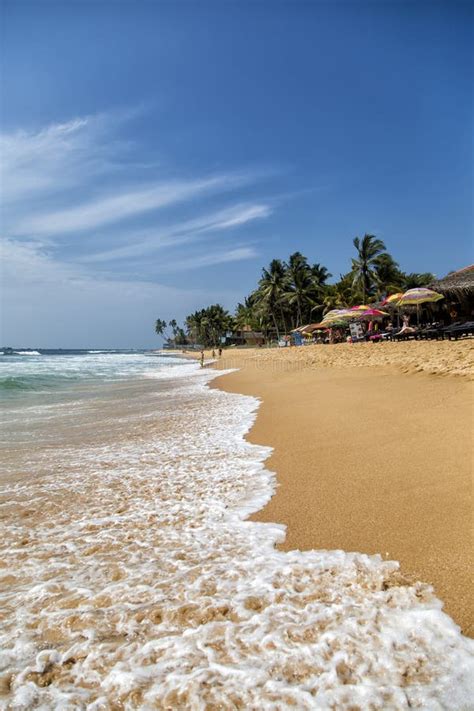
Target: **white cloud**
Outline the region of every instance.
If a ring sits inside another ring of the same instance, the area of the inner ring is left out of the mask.
[[[2,200],[5,205],[46,192],[59,192],[78,183],[104,169],[104,165],[119,149],[119,143],[111,141],[101,142],[101,137],[109,121],[105,116],[76,118],[66,123],[52,125],[39,131],[17,131],[0,135],[0,151],[2,159],[0,167],[0,179],[2,187]]]
[[[253,171],[224,171],[215,175],[207,171],[183,176],[161,167],[156,148],[117,138],[119,125],[131,116],[107,113],[54,124],[37,131],[17,131],[0,134],[2,206],[2,221],[8,238],[3,243],[1,290],[3,330],[0,340],[16,345],[150,345],[149,329],[157,315],[180,318],[202,304],[221,299],[228,308],[242,294],[226,291],[214,292],[152,283],[136,276],[150,274],[148,254],[161,250],[158,268],[161,273],[191,270],[253,258],[256,254],[255,247],[234,242],[234,230],[273,213],[268,201],[247,200],[237,193],[263,175]],[[192,256],[187,247],[180,259],[177,247],[205,240],[209,242]],[[166,228],[161,212],[179,206],[180,218],[169,214]],[[92,245],[97,253],[84,256],[84,250]],[[133,259],[117,264],[125,256]]]
[[[150,231],[130,232],[128,236],[133,238],[132,243],[121,247],[89,255],[80,259],[82,263],[102,262],[146,255],[167,247],[174,247],[187,244],[211,233],[225,230],[242,225],[254,220],[268,217],[272,211],[269,205],[261,204],[239,204],[234,206],[217,211],[198,218],[177,223],[166,228]]]
[[[190,257],[170,262],[166,262],[161,266],[168,271],[187,271],[215,265],[245,260],[258,256],[258,252],[251,246],[242,245],[233,249],[221,250],[213,250],[201,255],[194,255]]]
[[[0,134],[0,183],[2,187],[3,219],[10,235],[29,236],[59,236],[112,224],[161,208],[201,196],[232,190],[255,179],[250,173],[231,173],[184,179],[157,176],[157,161],[151,156],[148,164],[136,160],[137,147],[131,142],[116,139],[117,125],[128,116],[111,113],[74,119],[66,123],[51,125],[39,131],[18,131]]]
[[[200,180],[175,181],[149,186],[144,189],[121,191],[109,197],[104,197],[67,209],[40,215],[34,215],[18,222],[13,229],[12,234],[21,235],[61,235],[65,233],[82,231],[121,221],[132,216],[141,214],[176,203],[191,199],[201,194],[215,190],[224,189],[232,182],[232,178],[227,176],[218,176]]]

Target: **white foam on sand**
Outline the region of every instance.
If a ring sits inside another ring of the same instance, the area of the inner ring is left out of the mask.
[[[284,538],[284,526],[245,521],[246,515],[261,508],[275,489],[275,476],[263,466],[270,448],[252,445],[244,439],[256,416],[258,400],[205,387],[216,374],[190,364],[171,392],[156,395],[157,419],[131,419],[120,441],[60,449],[48,454],[51,473],[30,484],[11,487],[3,504],[4,537],[1,607],[6,613],[0,639],[1,707],[12,709],[194,709],[386,709],[465,710],[474,708],[474,641],[464,638],[426,585],[401,585],[396,577],[397,564],[378,557],[340,551],[280,552],[273,546]]]

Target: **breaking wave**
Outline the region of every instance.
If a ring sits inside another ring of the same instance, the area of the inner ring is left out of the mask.
[[[263,465],[271,449],[250,444],[243,437],[254,421],[258,400],[205,387],[215,374],[193,368],[183,377],[164,384],[157,378],[120,412],[120,435],[107,440],[112,421],[103,416],[103,439],[38,452],[36,479],[18,482],[3,492],[1,518],[4,529],[0,587],[5,614],[0,639],[3,698],[10,709],[196,709],[381,709],[473,709],[474,643],[462,636],[428,586],[403,584],[396,564],[374,556],[341,551],[279,552],[274,544],[284,538],[284,526],[246,521],[248,514],[261,508],[274,492],[275,478]]]

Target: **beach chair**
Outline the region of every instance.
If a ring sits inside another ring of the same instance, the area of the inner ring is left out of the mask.
[[[444,329],[443,335],[448,337],[448,340],[456,340],[461,337],[465,336],[469,336],[474,334],[474,321],[470,321],[462,323],[454,324]]]
[[[419,336],[421,330],[415,329],[413,331],[409,331],[399,332],[393,335],[391,340],[400,341],[410,340],[412,339],[416,340]]]
[[[434,323],[425,327],[419,331],[419,338],[423,340],[438,340],[443,338],[443,332],[444,330],[441,324]]]

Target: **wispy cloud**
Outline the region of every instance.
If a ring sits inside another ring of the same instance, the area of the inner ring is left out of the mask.
[[[149,254],[168,247],[175,247],[204,239],[208,234],[228,230],[245,224],[252,221],[268,217],[272,211],[271,206],[264,204],[239,204],[197,218],[177,223],[162,229],[148,230],[130,233],[128,237],[133,237],[132,243],[124,246],[88,255],[79,259],[83,262],[96,263],[142,256]]]
[[[2,200],[3,221],[9,235],[23,237],[46,237],[55,238],[98,229],[123,222],[128,222],[172,206],[216,195],[224,196],[256,180],[259,174],[248,171],[233,171],[184,178],[174,175],[164,177],[164,169],[160,170],[156,155],[147,155],[148,161],[137,160],[141,153],[132,141],[114,138],[118,128],[125,116],[112,113],[77,118],[68,122],[52,125],[38,131],[17,131],[0,135]],[[240,211],[235,215],[229,210],[228,223],[223,223],[222,228],[245,223],[249,218]],[[136,225],[131,225],[132,232],[136,232]]]
[[[0,150],[2,157],[0,168],[0,178],[3,186],[2,193],[3,204],[7,205],[39,194],[63,192],[67,188],[81,183],[85,180],[102,171],[115,152],[120,152],[125,148],[116,141],[101,141],[111,120],[104,115],[77,118],[65,123],[54,124],[37,131],[20,130],[0,135]]]
[[[59,235],[93,229],[105,225],[119,222],[127,218],[191,199],[206,193],[223,190],[234,184],[238,178],[223,175],[203,179],[184,181],[171,181],[136,190],[119,191],[114,195],[83,203],[77,206],[58,211],[32,216],[18,222],[13,229],[12,234],[21,235]]]
[[[258,253],[254,247],[242,245],[231,249],[217,250],[201,255],[197,255],[172,262],[168,262],[165,266],[167,271],[187,271],[191,269],[195,269],[222,264],[250,259],[256,257]]]
[[[220,171],[180,169],[161,156],[157,145],[140,145],[128,125],[133,112],[109,113],[79,117],[35,130],[21,130],[0,134],[3,239],[2,246],[2,298],[5,315],[5,336],[31,333],[40,337],[44,323],[53,321],[61,343],[61,323],[67,330],[71,312],[82,330],[82,342],[102,333],[115,322],[115,333],[122,333],[122,317],[127,313],[135,329],[138,311],[146,329],[156,307],[166,315],[171,303],[175,315],[208,299],[232,302],[239,295],[223,289],[216,293],[184,286],[172,287],[166,275],[197,270],[254,259],[259,245],[245,234],[246,226],[267,220],[274,212],[276,201],[257,197],[258,184],[269,172],[231,167]],[[146,302],[146,318],[140,306]],[[159,260],[149,259],[159,251]]]

